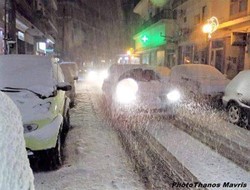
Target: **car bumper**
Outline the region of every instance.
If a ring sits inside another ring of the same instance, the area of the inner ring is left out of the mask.
[[[28,151],[28,156],[29,154],[31,155],[33,151],[45,150],[47,149],[54,148],[56,145],[57,140],[61,125],[63,121],[63,119],[62,115],[58,115],[52,122],[47,125],[43,127],[28,133],[25,133],[24,136],[26,144],[26,147]]]
[[[167,102],[160,103],[158,102],[153,103],[145,105],[146,104],[137,104],[136,102],[133,104],[125,104],[127,105],[116,103],[115,106],[115,112],[119,113],[118,114],[126,115],[130,116],[128,115],[155,115],[165,113],[167,112],[168,105],[167,107]]]

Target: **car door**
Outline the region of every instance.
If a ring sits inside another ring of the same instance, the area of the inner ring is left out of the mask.
[[[56,112],[62,114],[62,116],[64,112],[65,96],[65,91],[59,90],[56,89],[57,88],[55,85],[56,95],[54,99],[55,106],[55,110]],[[63,73],[59,65],[57,64],[53,64],[53,75],[55,82],[56,80],[56,85],[60,83],[65,82]]]

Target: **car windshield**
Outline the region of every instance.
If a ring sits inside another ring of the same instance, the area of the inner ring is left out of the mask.
[[[173,190],[250,190],[250,0],[0,0],[0,95],[7,94],[8,98],[15,103],[20,113],[9,117],[20,119],[21,130],[14,125],[13,130],[9,128],[8,135],[0,128],[0,190]],[[5,118],[8,107],[0,102],[0,125],[9,126],[10,120]],[[15,151],[15,146],[30,161],[26,167]],[[22,144],[15,145],[16,139],[24,140]],[[1,153],[5,145],[6,154]]]
[[[40,98],[43,99],[47,98],[47,97],[40,94],[36,92],[29,89],[21,88],[6,87],[2,88],[4,89],[0,89],[0,91],[5,92],[12,92],[12,93],[24,91],[28,91],[34,94]]]
[[[25,88],[45,96],[50,96],[53,91],[54,91],[54,87],[56,83],[53,78],[53,74],[52,65],[49,58],[33,56],[34,57],[29,57],[25,56],[0,56],[0,88],[3,89],[4,87],[19,88]]]

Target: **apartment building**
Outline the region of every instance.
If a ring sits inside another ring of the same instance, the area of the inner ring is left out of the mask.
[[[133,10],[144,19],[145,23],[140,31],[134,37],[136,44],[135,50],[141,54],[142,63],[156,64],[165,65],[171,67],[177,64],[198,63],[209,64],[214,66],[223,73],[232,78],[241,70],[250,68],[249,36],[250,16],[250,0],[171,0],[162,7],[158,7],[153,4],[154,0],[141,0]],[[208,21],[211,17],[216,17],[218,22],[218,28],[212,33],[209,39],[208,34],[203,32],[202,28]],[[168,9],[172,10],[171,16],[167,18],[166,13]],[[150,42],[150,38],[154,38],[155,42]],[[166,36],[165,41],[159,36]],[[165,14],[161,13],[165,11]]]
[[[5,0],[0,2],[0,14],[1,18],[0,25],[0,53],[3,54],[6,49],[6,53],[29,54],[43,54],[43,55],[54,52],[54,45],[56,41],[56,37],[58,32],[57,29],[56,13],[57,9],[57,0],[17,0],[13,1]],[[10,19],[4,19],[6,14],[6,18],[9,18],[10,14],[16,15]],[[6,36],[7,40],[6,41],[6,47],[2,44],[5,44],[4,41],[3,36]],[[14,31],[13,37],[10,38],[11,31]],[[15,10],[15,14],[9,10]],[[13,23],[13,27],[12,25],[11,28],[9,23]],[[6,29],[6,35],[3,33]]]
[[[176,23],[179,28],[178,50],[176,52],[178,59],[178,64],[189,63],[188,62],[209,64],[214,66],[219,70],[230,78],[233,78],[239,71],[250,68],[249,60],[248,45],[249,47],[248,38],[248,33],[250,21],[250,0],[178,0],[173,2],[172,7],[177,13]],[[211,34],[211,38],[208,38],[208,34],[203,32],[202,28],[211,17],[216,17],[219,23],[218,28]]]
[[[61,41],[60,46],[60,50],[62,54],[62,59],[70,61],[75,61],[79,63],[88,63],[92,62],[93,64],[103,62],[110,60],[111,56],[117,54],[120,50],[122,37],[123,33],[121,23],[122,17],[119,11],[121,11],[121,5],[120,1],[115,1],[116,3],[112,1],[86,0],[75,1],[67,0],[59,0],[59,23],[61,23],[59,26],[59,37]]]
[[[175,51],[176,47],[175,38],[175,30],[176,32],[175,23],[175,15],[171,8],[170,3],[166,3],[160,4],[161,5],[152,3],[158,1],[142,0],[135,6],[134,11],[135,13],[139,14],[143,21],[138,31],[134,36],[135,44],[135,50],[136,54],[139,54],[140,58],[142,64],[158,65],[162,65],[171,66],[175,64]]]

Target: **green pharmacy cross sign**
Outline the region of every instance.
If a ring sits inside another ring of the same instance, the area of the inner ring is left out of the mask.
[[[145,34],[142,38],[142,40],[144,43],[148,41],[147,35],[146,37]]]

